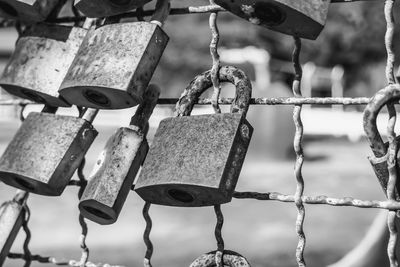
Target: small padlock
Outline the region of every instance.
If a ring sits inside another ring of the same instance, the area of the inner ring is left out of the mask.
[[[234,267],[249,267],[251,266],[247,259],[241,255],[233,251],[225,250],[223,256],[223,266]],[[215,267],[216,265],[216,259],[215,255],[217,251],[213,251],[203,255],[196,259],[189,267]]]
[[[216,3],[236,15],[249,21],[254,24],[263,26],[275,31],[303,38],[312,39],[316,39],[324,27],[327,17],[329,7],[331,0],[215,0]]]
[[[3,203],[0,207],[0,266],[4,266],[3,265],[18,234],[18,233],[22,226],[24,218],[26,215],[24,205],[29,195],[26,192],[18,191],[13,200]]]
[[[148,151],[148,144],[146,139],[146,135],[149,127],[148,121],[157,102],[160,92],[159,87],[150,84],[144,95],[144,101],[138,108],[130,123],[130,127],[125,127],[121,128],[108,140],[106,145],[99,157],[95,167],[91,174],[87,185],[80,201],[79,208],[82,215],[86,218],[103,225],[116,222],[136,176],[145,158]]]
[[[80,106],[104,109],[119,109],[132,107],[142,102],[142,96],[149,83],[167,44],[169,38],[160,26],[169,13],[169,0],[158,0],[155,13],[152,22],[139,22],[110,24],[102,26],[89,32],[67,74],[60,90],[60,94],[70,103]]]
[[[97,110],[88,109],[82,118],[77,117],[57,115],[43,112],[41,113],[33,112],[29,114],[11,141],[0,159],[0,180],[6,184],[26,191],[42,195],[55,196],[61,195],[76,170],[79,166],[89,148],[97,135],[97,132],[91,124],[97,114]]]
[[[153,0],[75,0],[74,4],[77,9],[82,12],[85,16],[95,18],[107,17],[120,14],[142,6]]]
[[[13,54],[0,79],[0,86],[11,94],[32,100],[39,103],[44,103],[53,106],[59,106],[63,107],[70,106],[64,99],[60,97],[58,91],[63,80],[87,32],[87,30],[81,28],[58,25],[43,24],[33,25],[27,29],[18,40]]]
[[[399,102],[400,98],[400,85],[396,84],[392,84],[377,92],[366,107],[364,111],[363,123],[364,125],[364,130],[373,152],[368,158],[372,166],[382,188],[386,196],[389,176],[387,161],[387,157],[388,143],[385,144],[377,128],[377,117],[380,111],[386,104]],[[399,199],[400,185],[399,180],[396,185],[396,199]],[[399,135],[396,139],[400,139]],[[399,168],[397,171],[400,174]]]
[[[0,0],[0,17],[26,22],[37,22],[44,21],[56,8],[62,1],[58,0]]]
[[[231,109],[231,113],[194,116],[189,116],[200,95],[212,85],[210,70],[198,76],[190,83],[179,100],[176,109],[178,117],[165,119],[159,125],[149,152],[135,186],[135,191],[147,202],[164,205],[175,206],[208,206],[230,202],[235,188],[253,131],[252,127],[245,118],[250,103],[252,87],[250,81],[242,71],[234,67],[227,66],[220,69],[219,77],[222,82],[232,82],[236,87],[236,97]]]

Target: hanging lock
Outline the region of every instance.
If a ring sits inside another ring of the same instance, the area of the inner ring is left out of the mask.
[[[232,82],[236,87],[236,98],[231,107],[231,113],[194,116],[189,116],[200,95],[212,85],[210,70],[196,77],[188,86],[178,101],[176,109],[177,117],[163,120],[160,124],[149,152],[135,186],[135,191],[147,202],[164,205],[175,206],[208,206],[230,202],[235,188],[253,131],[252,127],[245,118],[250,103],[252,86],[248,78],[240,69],[228,66],[220,68],[219,77],[222,82]]]
[[[42,195],[53,196],[57,196],[61,195],[76,170],[79,166],[89,148],[97,135],[97,131],[93,128],[92,123],[97,114],[97,110],[88,109],[85,113],[82,118],[77,117],[57,115],[44,112],[40,113],[34,112],[30,113],[24,121],[0,159],[0,180],[6,184],[26,191]]]
[[[75,0],[74,4],[77,9],[82,12],[85,16],[93,18],[109,17],[110,16],[121,14],[144,5],[153,0]]]
[[[140,22],[109,24],[90,31],[82,45],[60,89],[60,93],[68,102],[80,106],[104,109],[119,109],[132,107],[142,102],[142,96],[149,83],[167,44],[168,37],[161,27],[169,12],[170,7],[169,0],[158,0],[152,22]]]
[[[373,152],[368,158],[371,163],[375,173],[386,196],[389,176],[387,161],[387,157],[388,143],[384,143],[377,127],[377,117],[380,111],[386,104],[399,102],[400,98],[400,85],[396,84],[392,84],[377,92],[365,109],[363,118],[364,130]],[[396,185],[396,199],[399,199],[400,185],[399,180]],[[399,136],[395,139],[399,140]]]
[[[327,17],[329,7],[331,0],[215,0],[216,3],[232,13],[257,25],[263,26],[275,31],[307,39],[316,39],[324,27]]]
[[[42,24],[37,24],[27,29],[18,40],[13,54],[0,79],[0,86],[11,94],[37,102],[55,106],[65,107],[70,106],[66,101],[59,96],[58,90],[87,32],[87,30],[81,28],[58,25]]]
[[[44,21],[56,8],[62,1],[56,0],[0,0],[0,17],[26,22],[37,22]]]
[[[22,226],[24,218],[26,214],[24,206],[28,196],[27,192],[18,191],[13,200],[3,203],[0,207],[0,266],[2,266],[7,258],[11,248]]]
[[[145,158],[149,148],[146,138],[149,126],[148,121],[157,102],[161,90],[156,85],[149,85],[144,96],[144,101],[138,108],[130,123],[130,127],[121,128],[108,140],[106,145],[99,157],[95,167],[90,177],[80,202],[79,207],[81,214],[86,218],[103,225],[116,222],[136,176]]]
[[[234,267],[249,267],[251,266],[245,257],[235,252],[226,250],[223,255],[223,266]],[[216,251],[215,251],[208,253],[201,256],[194,261],[189,267],[216,267],[216,256],[215,258]]]

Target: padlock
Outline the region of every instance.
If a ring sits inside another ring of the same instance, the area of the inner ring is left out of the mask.
[[[63,1],[57,0],[0,0],[0,17],[26,22],[38,22],[43,21],[55,10],[59,3],[63,3]]]
[[[18,191],[13,200],[3,203],[0,207],[0,266],[4,266],[3,265],[18,234],[18,233],[22,226],[24,218],[26,215],[24,205],[29,195],[26,192]]]
[[[142,6],[153,0],[75,0],[74,4],[77,9],[82,12],[85,16],[95,18],[107,17],[120,14]]]
[[[225,250],[223,256],[223,266],[234,267],[249,267],[251,266],[247,259],[241,255],[233,251]],[[216,265],[216,261],[215,257],[216,251],[214,251],[205,254],[196,259],[189,267],[215,267]]]
[[[386,196],[389,176],[387,161],[387,157],[388,143],[385,144],[378,130],[377,123],[377,117],[381,110],[386,104],[399,102],[400,98],[400,85],[396,84],[392,84],[377,92],[366,107],[364,111],[363,121],[365,133],[370,144],[373,154],[368,157],[381,186]],[[396,199],[399,199],[400,185],[399,180],[396,185]],[[400,136],[395,138],[399,141]],[[400,175],[399,169],[397,171]]]
[[[79,208],[82,215],[86,218],[103,225],[116,222],[136,176],[141,166],[148,151],[148,144],[146,139],[146,135],[149,127],[148,120],[151,115],[159,97],[160,91],[158,87],[150,84],[144,95],[144,101],[138,108],[132,119],[129,127],[120,128],[107,142],[105,147],[101,153],[89,179],[89,181],[80,200]]]
[[[138,22],[111,24],[107,24],[89,32],[67,74],[60,90],[60,94],[70,103],[80,106],[104,109],[119,109],[131,107],[141,103],[143,94],[149,83],[167,44],[169,38],[159,25],[163,23],[169,12],[169,0],[158,0],[155,13],[152,22]]]
[[[327,17],[329,7],[331,0],[215,0],[216,3],[232,13],[257,25],[263,26],[275,31],[307,39],[316,39],[324,27]]]
[[[91,124],[97,114],[97,110],[88,109],[82,118],[77,117],[34,112],[29,114],[11,141],[0,159],[0,180],[6,184],[26,191],[42,195],[53,196],[61,195],[76,170],[79,166],[89,148],[97,135],[97,132]]]
[[[27,29],[18,40],[13,54],[0,79],[0,86],[11,94],[40,103],[44,103],[53,106],[65,107],[70,106],[64,99],[60,97],[58,91],[63,80],[88,30],[81,28],[58,25],[42,24],[33,25]]]
[[[245,118],[251,98],[251,84],[245,73],[234,67],[226,66],[221,68],[219,75],[221,82],[232,82],[236,87],[236,97],[231,109],[231,113],[194,116],[189,116],[199,96],[212,85],[210,70],[198,76],[190,83],[179,100],[176,107],[177,117],[164,119],[160,124],[149,152],[135,186],[135,191],[147,202],[164,205],[193,207],[198,206],[207,206],[226,203],[230,201],[235,188],[253,131],[252,127]]]

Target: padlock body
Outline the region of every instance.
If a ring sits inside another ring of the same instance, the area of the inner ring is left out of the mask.
[[[59,0],[0,0],[0,17],[26,22],[37,22],[44,21],[51,13],[55,8],[59,2]]]
[[[58,91],[65,76],[82,42],[87,31],[81,28],[46,24],[37,24],[28,30],[18,39],[15,50],[5,69],[0,81],[0,86],[11,94],[38,102],[47,104],[51,106],[71,106],[65,100],[60,97]]]
[[[275,31],[308,39],[316,39],[324,27],[327,17],[330,0],[309,0],[305,1],[299,0],[237,0],[233,1],[229,0],[215,0],[216,3],[232,13],[257,25],[263,26]]]
[[[389,174],[386,156],[378,159],[374,156],[370,156],[369,159],[370,162],[376,175],[381,186],[384,192],[385,196],[387,196],[387,189],[389,178]],[[396,200],[400,200],[400,194],[399,196],[400,188],[400,183],[398,182],[397,181],[395,194],[396,196]],[[400,175],[400,171],[398,167],[397,170],[397,174]]]
[[[163,30],[155,24],[147,22],[135,22],[133,23],[126,23],[107,25],[91,30],[85,39],[61,86],[60,93],[68,102],[80,106],[102,109],[120,109],[134,106],[142,102],[142,96],[150,81],[169,39]]]
[[[22,225],[25,213],[23,208],[20,204],[15,201],[4,202],[0,207],[0,266],[4,266],[3,265],[6,259]]]
[[[85,15],[85,16],[93,18],[106,17],[128,12],[133,9],[140,7],[151,1],[152,0],[75,0],[75,7]]]
[[[45,113],[30,113],[25,120],[6,149],[0,160],[0,180],[9,185],[30,192],[43,195],[54,196],[61,195],[75,171],[78,167],[87,151],[97,135],[97,132],[90,123],[83,119],[75,117],[57,115]]]
[[[86,218],[103,225],[114,223],[117,220],[124,203],[130,191],[137,173],[148,151],[148,145],[147,141],[142,134],[137,131],[130,128],[120,128],[108,141],[105,147],[99,157],[80,201],[79,208],[82,215]]]
[[[237,182],[253,131],[252,127],[242,115],[238,113],[169,118],[161,121],[135,187],[135,191],[146,201],[156,204],[172,206],[186,206],[190,207],[201,206],[207,206],[226,203],[230,201]]]

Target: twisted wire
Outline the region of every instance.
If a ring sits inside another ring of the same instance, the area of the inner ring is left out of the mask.
[[[80,243],[81,253],[80,265],[78,266],[85,267],[88,261],[89,257],[89,249],[86,243],[86,240],[88,232],[88,227],[84,217],[80,214],[79,215],[79,223],[81,227]],[[86,161],[85,157],[80,164],[77,171],[80,184],[80,187],[78,193],[78,198],[79,200],[82,196],[87,184],[87,181],[85,177],[83,172]]]
[[[215,261],[216,267],[222,267],[224,266],[223,262],[224,242],[222,235],[222,230],[224,222],[224,217],[221,209],[221,205],[216,205],[215,204],[214,209],[216,215],[217,221],[214,232],[217,243],[217,250],[215,256]]]
[[[217,113],[222,113],[218,103],[219,98],[221,90],[221,87],[219,77],[219,71],[221,66],[220,63],[220,57],[218,51],[218,45],[220,37],[217,22],[218,15],[218,11],[211,13],[209,19],[209,26],[211,31],[212,37],[209,48],[210,48],[210,52],[213,62],[211,72],[211,76],[213,87],[213,94],[211,100],[212,106],[216,114]],[[210,0],[210,5],[215,5],[215,0]]]
[[[150,235],[152,227],[152,220],[149,214],[149,210],[151,206],[151,203],[147,202],[146,202],[143,208],[143,216],[146,222],[146,227],[143,235],[143,239],[146,246],[146,251],[144,259],[144,267],[152,267],[151,262],[151,258],[153,254],[153,245],[150,238]]]

